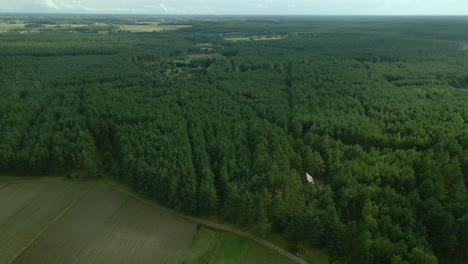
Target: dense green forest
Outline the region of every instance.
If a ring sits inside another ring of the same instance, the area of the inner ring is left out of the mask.
[[[4,23],[17,19],[27,19],[26,24],[63,23],[89,24],[95,22],[112,24],[154,21],[192,26],[173,31],[145,33],[109,32],[105,34],[86,34],[93,31],[44,31],[28,34],[13,32],[0,34],[0,169],[3,174],[34,175],[65,174],[71,177],[100,177],[109,174],[143,194],[173,208],[195,215],[217,215],[261,235],[270,232],[280,233],[295,241],[326,250],[332,254],[335,263],[460,263],[468,259],[468,100],[468,17],[254,17],[162,19],[143,17],[22,17],[0,16]],[[302,175],[306,172],[313,176],[316,184],[302,182]]]

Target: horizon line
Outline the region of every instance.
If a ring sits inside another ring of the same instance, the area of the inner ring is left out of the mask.
[[[468,14],[223,14],[222,13],[216,14],[203,14],[179,13],[181,14],[173,13],[93,13],[71,12],[28,12],[6,11],[0,11],[0,15],[6,14],[37,15],[129,15],[166,16],[304,16],[327,17],[468,17]]]

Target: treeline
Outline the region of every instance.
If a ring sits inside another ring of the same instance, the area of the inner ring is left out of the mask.
[[[195,22],[194,28],[162,33],[99,35],[49,33],[24,36],[5,34],[0,36],[0,77],[2,81],[0,103],[0,172],[40,175],[58,173],[98,177],[108,173],[128,184],[144,195],[191,214],[217,215],[262,235],[273,231],[287,235],[290,239],[328,250],[336,263],[416,263],[461,262],[468,257],[468,200],[466,188],[468,181],[468,94],[465,85],[468,54],[461,41],[431,38],[442,35],[448,24],[461,29],[464,22],[455,20],[431,22],[442,26],[431,31],[423,24],[402,24],[386,18],[380,23],[356,20],[336,21],[319,20],[293,21]],[[227,42],[214,33],[224,32],[257,34],[258,23],[267,24],[272,34],[285,34],[282,40]],[[207,62],[194,65],[178,62],[188,56],[197,56]],[[316,184],[303,183],[301,175],[306,172],[313,176]],[[202,57],[211,53],[202,47],[216,47],[211,57]],[[461,30],[455,33],[462,40],[466,34]],[[423,35],[408,35],[420,28]],[[301,33],[293,29],[302,22]],[[353,30],[343,33],[344,25]]]

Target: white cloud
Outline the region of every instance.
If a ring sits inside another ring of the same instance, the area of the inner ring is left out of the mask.
[[[34,0],[34,3],[39,6],[50,9],[58,11],[77,10],[89,10],[88,6],[85,4],[80,0]]]
[[[167,13],[168,12],[168,8],[163,4],[162,3],[158,5]]]
[[[35,4],[36,3],[43,6],[47,8],[56,9],[56,10],[61,8],[56,4],[54,0],[35,0]]]

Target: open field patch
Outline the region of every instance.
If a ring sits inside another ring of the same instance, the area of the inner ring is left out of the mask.
[[[217,249],[220,244],[223,237],[223,233],[214,231],[206,228],[199,228],[196,234],[193,239],[191,248],[189,253],[184,262],[195,264],[204,264],[210,262]]]
[[[134,198],[130,198],[126,202],[105,226],[105,227],[99,234],[80,254],[74,263],[131,263],[138,259],[142,263],[180,263],[188,250],[190,246],[191,241],[195,228],[195,224],[159,210],[155,210],[150,206],[139,201]]]
[[[34,200],[37,195],[48,185],[44,182],[26,181],[19,181],[16,183],[10,184],[3,188],[0,192],[0,225],[1,225]]]
[[[106,184],[101,181],[87,182],[68,181],[58,178],[44,178],[38,179],[6,177],[0,177],[0,264],[13,263],[25,264],[36,263],[58,264],[67,263],[161,263],[165,264],[186,263],[201,264],[212,263],[229,264],[240,263],[290,263],[284,257],[247,238],[232,233],[217,231],[199,226],[196,223],[162,210],[140,200],[122,191],[114,190],[111,183]],[[253,262],[254,257],[262,261]],[[280,262],[270,262],[275,258]]]
[[[232,42],[241,41],[248,41],[252,39],[249,37],[227,37],[225,38],[224,39],[224,40],[229,41],[234,41]]]
[[[4,23],[0,23],[0,32],[6,32],[12,30],[18,29],[22,29],[24,28],[26,24],[12,24]]]
[[[187,56],[188,58],[193,59],[207,59],[219,57],[222,57],[222,55],[218,53],[215,53],[211,54],[191,54]]]
[[[114,191],[97,189],[92,189],[85,195],[67,212],[24,251],[13,263],[72,263],[78,256],[81,250],[97,236],[120,207],[127,198],[125,195]]]
[[[245,259],[247,255],[248,248],[249,248],[252,242],[250,239],[233,234],[229,233],[225,233],[222,241],[215,253],[214,257],[210,263],[236,264],[244,263]]]
[[[12,260],[23,249],[51,223],[57,215],[59,215],[69,204],[72,201],[78,197],[80,193],[84,191],[84,186],[77,184],[71,185],[60,183],[50,183],[51,186],[46,188],[35,197],[28,205],[24,207],[0,226],[1,233],[0,240],[0,259],[8,261]]]
[[[198,229],[198,230],[194,237],[190,251],[185,260],[185,263],[198,264],[241,264],[245,263],[252,264],[291,264],[295,262],[288,259],[271,249],[265,247],[249,238],[226,232],[219,232],[203,227]]]
[[[47,29],[49,30],[54,29],[59,27],[59,25],[51,24],[41,24],[41,26],[37,28],[28,28],[27,25],[29,24],[22,23],[12,24],[4,23],[0,23],[0,32],[5,33],[3,32],[18,31],[30,32],[30,33],[34,32],[38,32],[38,29]]]
[[[123,30],[131,32],[158,32],[166,30],[175,30],[183,28],[191,27],[191,25],[159,25],[159,23],[152,22],[154,23],[146,23],[138,25],[124,25],[120,26],[120,29]]]
[[[5,181],[0,181],[0,190],[4,188],[9,184],[10,184],[10,181],[4,180]]]
[[[85,28],[93,28],[98,27],[103,28],[110,27],[114,27],[115,25],[103,23],[83,24],[42,24],[36,28],[28,28],[26,23],[22,23],[12,24],[4,23],[0,23],[0,33],[3,33],[13,31],[23,31],[27,33],[39,32],[39,30],[77,30]],[[175,30],[183,28],[191,27],[191,25],[161,25],[157,22],[145,22],[141,24],[132,25],[134,24],[122,25],[116,26],[117,30],[122,30],[132,32],[157,32],[169,30]],[[106,33],[108,31],[101,31]]]
[[[158,27],[159,31],[168,30],[175,30],[185,28],[189,28],[193,26],[191,25],[161,25],[159,26]]]
[[[278,40],[283,38],[281,37],[275,37],[257,36],[253,36],[251,37],[225,37],[224,40],[227,41],[235,42],[242,41],[251,41],[268,40]]]

